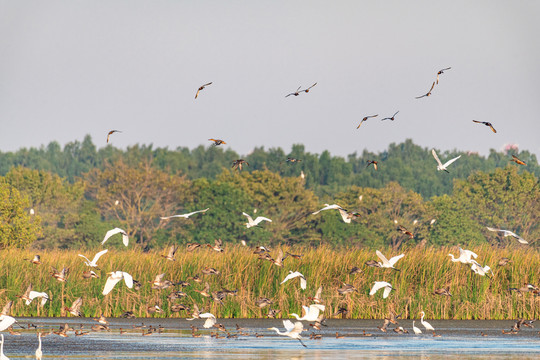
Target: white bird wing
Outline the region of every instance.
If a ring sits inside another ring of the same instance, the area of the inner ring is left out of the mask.
[[[477,254],[469,250],[464,250],[460,248],[460,257],[463,253],[470,261],[471,257],[475,259],[479,256]]]
[[[432,150],[432,154],[439,166],[440,167],[442,168],[443,166],[440,160],[437,155],[437,154],[433,148]]]
[[[0,331],[4,331],[5,330],[11,326],[16,322],[16,319],[10,316],[6,315],[2,315],[1,317],[0,315]]]
[[[325,207],[311,214],[314,215],[315,215],[321,212],[322,211],[333,209],[339,209],[342,207],[336,204],[331,205],[327,204],[325,204]]]
[[[272,222],[272,220],[268,218],[260,216],[258,217],[253,221],[255,225],[259,224],[260,222],[265,221]]]
[[[291,322],[293,321],[287,320],[283,320],[283,324],[287,332],[289,332],[293,330],[295,326],[296,325]]]
[[[388,266],[392,266],[392,265],[384,255],[378,250],[376,250],[376,254],[382,262],[384,266],[385,265]]]
[[[462,156],[460,154],[459,156],[452,159],[446,162],[443,166],[445,168],[454,162]]]
[[[295,322],[293,327],[289,333],[291,334],[295,334],[300,335],[303,330],[303,326],[302,322],[298,321],[296,322]]]
[[[370,295],[374,295],[379,289],[389,286],[391,289],[391,285],[387,282],[380,281],[376,281],[373,286],[369,294]],[[384,294],[383,295],[384,297]]]
[[[96,264],[100,257],[104,254],[108,252],[108,249],[104,249],[106,250],[103,250],[97,253],[94,257],[92,261],[92,263]]]
[[[249,223],[252,223],[253,221],[252,217],[248,214],[244,212],[242,212],[242,215],[246,216],[248,220]]]
[[[128,288],[133,288],[133,277],[129,273],[123,272],[122,271],[123,278],[125,283]]]
[[[404,257],[404,254],[400,254],[402,255],[395,256],[388,260],[388,261],[392,267],[393,266],[397,263],[397,261]]]
[[[203,210],[199,210],[186,214],[185,213],[186,218],[190,217],[192,215],[199,213],[203,213],[209,210],[209,208],[207,208]]]
[[[193,215],[197,213],[201,213],[205,212],[209,210],[209,208],[205,209],[196,211],[185,214],[172,215],[172,216],[161,217],[159,218],[165,220],[167,219],[179,217],[186,218],[188,218]]]
[[[390,284],[384,288],[383,298],[387,298],[389,295],[392,289],[391,285]]]
[[[282,284],[298,276],[300,276],[302,275],[298,272],[290,272],[286,277],[281,283]]]
[[[107,232],[101,244],[103,244],[112,236],[118,233],[125,233],[125,231],[119,228],[114,228],[114,229],[107,231]]]
[[[81,254],[79,254],[77,255],[87,260],[85,261],[88,263],[90,263],[90,260],[85,256]]]
[[[129,243],[129,239],[128,235],[124,232],[123,234],[122,232],[122,238],[123,244],[127,247]]]
[[[495,232],[502,231],[502,230],[494,228],[489,227],[485,227],[490,231],[494,231]]]
[[[104,295],[108,295],[115,286],[121,279],[121,277],[117,276],[116,276],[113,274],[108,277],[102,293]]]
[[[214,315],[210,313],[204,313],[199,315],[200,318],[206,318],[206,320],[203,326],[205,328],[211,328],[216,323],[216,319]]]
[[[300,286],[302,290],[306,290],[307,286],[307,282],[305,278],[305,277],[302,276],[300,279]]]

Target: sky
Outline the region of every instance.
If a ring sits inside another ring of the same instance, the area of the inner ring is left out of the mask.
[[[540,1],[293,1],[288,1],[72,0],[0,0],[0,151],[4,152],[59,142],[62,146],[90,134],[98,148],[106,146],[107,131],[117,129],[123,132],[111,135],[111,145],[124,149],[137,143],[172,149],[210,144],[209,138],[224,139],[230,148],[246,156],[256,147],[290,149],[293,144],[304,144],[307,151],[318,153],[328,149],[332,154],[342,156],[367,150],[377,152],[385,150],[390,143],[400,143],[409,138],[422,147],[477,152],[485,156],[491,149],[500,150],[509,143],[540,156],[540,42]],[[444,73],[428,98],[414,99],[428,92],[439,69],[452,67]],[[284,95],[316,83],[312,90],[297,97]],[[497,132],[473,121],[491,121]],[[362,117],[379,114],[356,129]],[[209,82],[208,86],[194,99],[198,86]],[[399,111],[394,121],[379,121]]]

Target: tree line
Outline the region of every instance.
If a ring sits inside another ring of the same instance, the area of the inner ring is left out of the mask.
[[[497,246],[513,243],[512,239],[487,231],[486,226],[510,229],[535,245],[540,235],[539,219],[540,211],[539,167],[534,155],[524,152],[517,154],[528,166],[519,166],[509,161],[510,155],[493,151],[486,158],[473,154],[465,155],[453,164],[450,174],[436,171],[436,164],[429,151],[407,141],[377,154],[366,152],[359,156],[354,154],[345,159],[325,152],[319,155],[307,153],[301,145],[295,145],[288,155],[280,149],[257,148],[245,158],[249,164],[240,171],[231,169],[231,162],[241,157],[231,150],[214,147],[170,150],[148,146],[135,146],[123,151],[110,146],[97,150],[88,135],[82,143],[74,142],[61,149],[57,142],[41,148],[0,154],[0,247],[76,248],[97,246],[107,230],[117,226],[126,230],[133,242],[144,248],[160,247],[174,243],[210,243],[219,238],[226,242],[273,245],[277,243],[300,244],[323,244],[364,247],[387,246],[397,247],[420,243],[443,245],[490,243]],[[350,224],[344,223],[338,211],[331,210],[311,215],[325,203],[337,204],[356,214]],[[273,222],[247,229],[242,212],[269,217]],[[206,208],[211,210],[186,219],[176,218],[162,221],[162,217]],[[378,170],[366,166],[366,160],[378,160]],[[412,238],[396,230],[401,225],[413,234]],[[459,152],[441,152],[441,158],[449,158]],[[288,156],[302,161],[287,163]]]

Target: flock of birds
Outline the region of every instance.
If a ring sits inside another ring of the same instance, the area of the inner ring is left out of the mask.
[[[268,329],[281,335],[296,339],[304,346],[301,333],[305,331],[303,322],[309,322],[314,329],[320,330],[322,326],[326,326],[324,313],[326,308],[323,303],[321,286],[313,297],[307,298],[314,303],[303,307],[303,316],[294,313],[288,314],[297,321],[283,320],[284,331],[274,327]],[[101,294],[106,296],[112,292],[117,284],[123,281],[128,288],[136,290],[142,286],[130,273],[119,270],[109,272]],[[211,312],[202,312],[195,303],[192,309],[180,303],[170,307],[175,311],[191,311],[190,321],[200,319],[204,320],[203,328],[215,328],[219,331],[227,331],[222,324],[218,324],[215,316]],[[491,270],[488,265],[483,266],[477,261],[478,255],[471,251],[460,249],[459,257],[449,254],[451,261],[469,265],[471,270],[480,276],[489,276]],[[270,250],[263,246],[258,246],[255,251],[261,260],[267,260],[279,267],[283,267],[286,257],[301,258],[302,255],[279,252],[274,258],[270,254]],[[377,249],[376,255],[380,261],[371,260],[365,263],[366,266],[400,270],[395,267],[397,263],[405,254],[394,256],[389,259]],[[91,260],[82,254],[78,254],[89,269],[82,274],[86,278],[100,278],[92,269],[97,268],[99,259],[108,253],[108,248],[95,254]],[[210,291],[210,287],[207,281],[203,290],[193,290],[204,296],[222,304],[225,297],[236,295],[237,290]],[[46,292],[35,291],[31,283],[23,295],[19,296],[28,306],[36,299],[40,299],[40,306],[44,306],[50,298]],[[12,300],[6,304],[0,316],[0,331],[8,330],[14,334],[13,326],[19,322],[10,315]],[[347,210],[336,204],[327,205],[311,214],[315,215],[328,210],[337,210],[344,222],[348,224],[361,214]],[[382,290],[382,298],[386,299],[395,288],[388,281],[375,281],[369,292],[370,297]],[[164,279],[165,274],[158,274],[152,283],[152,289],[165,289],[177,285],[186,286],[190,284],[183,281],[177,283]],[[307,278],[299,271],[289,271],[288,275],[281,281],[281,285],[299,278],[300,290],[307,290]],[[124,246],[129,246],[129,237],[126,231],[116,228],[107,232],[101,243],[103,246],[112,236],[121,235]],[[271,219],[261,216],[254,218],[243,211],[247,221],[244,225],[248,228],[259,226],[264,222],[272,223]],[[448,167],[462,156],[461,155],[442,163],[434,149],[432,154],[437,164],[437,170],[448,172]],[[540,295],[540,287],[527,283],[522,287],[508,289],[522,294],[530,292],[536,296]],[[70,307],[64,309],[74,316],[82,316],[81,308],[84,299],[78,297]],[[498,232],[505,237],[510,236],[526,246],[527,241],[511,231],[487,227],[489,231]],[[448,67],[438,71],[436,77],[427,93],[416,97],[418,99],[431,96],[435,87],[439,82],[439,76],[452,68]],[[206,213],[210,208],[187,213],[161,217],[165,221],[175,218],[188,218],[196,214]],[[70,269],[64,268],[60,271],[53,268],[52,276],[61,282],[66,282]],[[383,332],[387,331],[389,324],[397,324],[398,315],[392,311],[389,317],[384,319],[384,323],[379,329]],[[336,292],[345,296],[359,290],[352,285],[344,283]],[[107,320],[102,315],[91,329],[97,331],[109,329]],[[533,321],[519,319],[508,333],[515,333],[523,326],[532,326]],[[296,91],[289,93],[285,97],[308,94],[317,82],[307,88],[298,87]],[[420,322],[426,331],[430,331],[437,337],[434,327],[425,320],[423,310],[420,314]],[[260,309],[273,305],[272,299],[261,298],[255,302]],[[241,171],[243,166],[250,166],[245,159],[233,160],[233,169]],[[46,333],[38,332],[38,347],[35,354],[37,360],[42,358],[41,339]],[[224,252],[222,240],[215,240],[215,245],[206,245],[217,252]],[[434,290],[433,295],[452,296],[449,287]],[[176,246],[172,246],[166,255],[161,255],[168,260],[175,261]],[[51,332],[60,336],[67,336],[68,331],[73,330],[66,324],[58,331]],[[415,235],[400,224],[396,230],[412,239]],[[168,298],[173,300],[187,296],[183,291],[173,291]],[[146,308],[149,314],[162,311],[157,304]],[[195,95],[196,100],[205,88],[213,84],[209,82],[199,87]],[[216,275],[220,272],[212,268],[204,268],[203,273],[209,275]],[[274,318],[282,311],[270,308],[267,317]],[[215,147],[226,143],[223,139],[209,139]],[[363,117],[356,129],[369,119],[379,117],[377,114]],[[378,169],[378,160],[368,160],[366,167],[373,165],[374,170]],[[347,315],[347,308],[341,308],[332,316]],[[202,246],[199,244],[188,244],[186,250],[192,251]],[[37,254],[30,262],[37,265],[41,264],[41,257]],[[491,123],[473,120],[488,127],[496,134],[495,129]],[[0,360],[8,359],[3,353],[3,333],[0,349]],[[412,321],[412,331],[417,335],[423,333]],[[392,329],[397,333],[409,333],[402,326]],[[527,164],[513,155],[511,161],[521,165]],[[112,130],[107,133],[107,144],[111,136],[122,131]],[[201,336],[196,327],[192,326],[192,337]],[[400,110],[391,116],[380,119],[394,121]],[[511,261],[506,258],[499,260],[499,265],[504,266]],[[148,336],[158,329],[154,328],[142,332]],[[301,159],[287,158],[288,163],[298,163]],[[311,339],[320,339],[323,335],[312,333]],[[356,267],[351,270],[351,275],[363,271]],[[203,282],[197,275],[191,279],[199,283]],[[87,333],[80,329],[75,335],[83,335]],[[364,331],[360,336],[372,336]],[[336,332],[336,338],[344,337]],[[129,317],[133,315],[128,312],[124,316]],[[238,335],[242,333],[237,325]]]

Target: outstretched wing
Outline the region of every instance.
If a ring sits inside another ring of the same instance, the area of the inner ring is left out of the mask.
[[[389,264],[392,266],[394,266],[397,262],[399,260],[404,257],[404,254],[400,254],[402,255],[395,256],[388,260]]]
[[[120,277],[113,276],[109,276],[107,279],[104,289],[102,293],[104,295],[106,295],[110,293],[115,286],[121,279]]]
[[[383,265],[389,266],[393,266],[392,265],[384,255],[378,250],[377,249],[376,254],[379,258],[382,261]]]
[[[383,298],[387,298],[389,295],[392,289],[391,285],[389,285],[385,286],[385,287],[383,295]]]
[[[103,250],[97,253],[94,257],[92,261],[93,264],[97,263],[97,262],[101,256],[108,252],[108,249],[104,249],[106,250]]]
[[[260,222],[265,221],[272,222],[272,220],[268,218],[259,216],[260,217],[257,217],[254,221],[255,225],[259,224]]]
[[[107,231],[107,232],[101,244],[103,244],[112,236],[119,233],[125,233],[125,231],[119,228],[114,228],[114,229]]]
[[[376,281],[370,291],[369,295],[373,296],[378,290],[386,286],[386,283],[384,282],[380,282]]]
[[[122,271],[124,281],[127,287],[129,288],[133,288],[133,278],[129,273],[123,272]]]
[[[348,212],[346,210],[339,208],[338,211],[339,211],[342,218],[345,223],[351,223],[351,218],[349,216]]]
[[[253,220],[251,216],[244,212],[243,211],[242,215],[246,216],[248,220],[249,223],[253,222]]]
[[[443,165],[443,167],[447,167],[448,166],[454,162],[462,156],[460,154],[459,156],[448,161]]]
[[[2,315],[1,317],[0,315],[0,331],[4,331],[5,330],[11,326],[16,322],[16,319],[10,316],[6,315]]]
[[[283,320],[283,324],[287,332],[291,331],[296,326],[291,322],[293,321],[287,320]]]
[[[433,148],[432,150],[432,154],[436,161],[440,167],[444,167],[443,166],[440,160],[437,155],[437,154]]]

